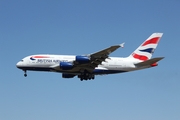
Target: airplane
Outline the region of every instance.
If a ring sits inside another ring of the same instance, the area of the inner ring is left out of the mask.
[[[65,78],[72,78],[76,76],[82,81],[85,80],[94,80],[96,75],[102,75],[120,73],[128,72],[138,70],[154,67],[158,65],[158,61],[162,60],[164,57],[151,58],[158,44],[161,37],[162,37],[163,33],[153,33],[150,37],[143,42],[134,52],[127,57],[109,57],[110,54],[116,50],[121,47],[124,47],[124,43],[117,45],[111,46],[107,48],[97,52],[91,54],[83,55],[53,55],[45,54],[31,55],[24,58],[16,64],[16,67],[23,70],[24,71],[24,75],[26,78],[27,74],[26,71],[45,71],[62,73],[62,77]]]

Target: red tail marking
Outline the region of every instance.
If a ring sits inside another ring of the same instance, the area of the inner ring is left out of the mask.
[[[159,66],[158,65],[157,63],[153,63],[152,65],[151,63],[151,67]]]
[[[157,37],[153,38],[145,42],[144,42],[142,46],[144,46],[150,44],[157,44],[160,38],[161,37]]]
[[[133,53],[133,55],[132,56],[137,59],[144,61],[148,60],[148,57],[141,55],[140,55]]]

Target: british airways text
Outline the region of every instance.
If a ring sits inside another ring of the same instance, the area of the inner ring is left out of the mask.
[[[53,62],[54,63],[67,62],[69,61],[65,60],[58,60],[46,59],[37,59],[37,62],[35,63],[52,63]]]

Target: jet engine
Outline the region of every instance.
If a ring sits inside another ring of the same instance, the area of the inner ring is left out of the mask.
[[[90,62],[90,58],[87,56],[76,56],[76,62],[80,63],[81,64],[89,63]]]
[[[60,62],[60,68],[63,70],[71,70],[73,68],[73,64],[69,62]]]

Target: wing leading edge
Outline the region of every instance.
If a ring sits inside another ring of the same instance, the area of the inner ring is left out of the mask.
[[[115,45],[108,48],[102,50],[95,53],[90,54],[90,56],[96,58],[96,57],[99,58],[97,57],[107,56],[111,53],[113,52],[120,47],[124,47],[124,44],[126,43],[123,43],[119,45]]]

